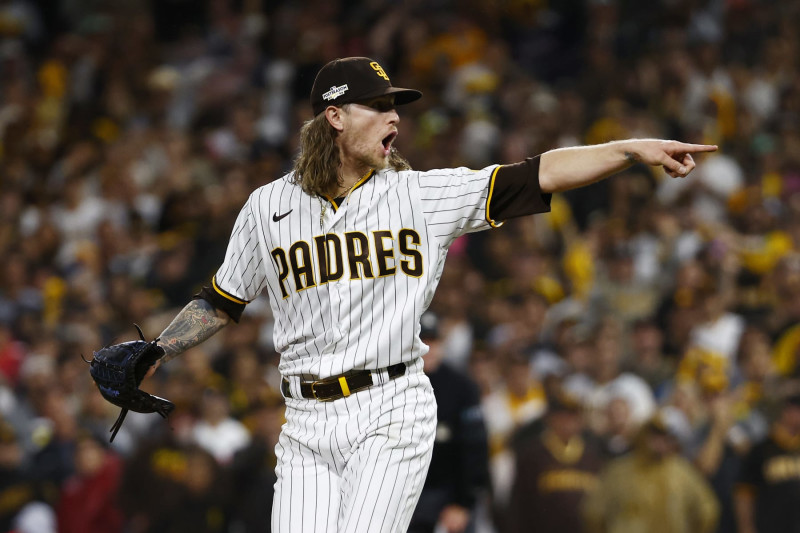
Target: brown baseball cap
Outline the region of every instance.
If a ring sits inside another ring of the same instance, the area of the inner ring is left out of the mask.
[[[395,95],[395,105],[402,105],[415,101],[422,96],[422,92],[412,89],[393,87],[387,74],[378,62],[366,57],[350,57],[337,59],[326,64],[317,74],[311,92],[310,99],[314,114],[317,115],[326,109],[329,105],[340,106],[347,103],[354,103],[385,95]]]

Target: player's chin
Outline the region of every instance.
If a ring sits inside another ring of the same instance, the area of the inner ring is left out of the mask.
[[[388,168],[390,165],[390,159],[391,151],[388,154],[382,153],[375,158],[374,159],[372,166],[375,170],[380,170]]]

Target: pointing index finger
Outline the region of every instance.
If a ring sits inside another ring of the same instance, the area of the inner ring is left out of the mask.
[[[685,143],[681,143],[679,148],[681,152],[697,153],[704,152],[712,152],[718,150],[718,145],[693,144]]]

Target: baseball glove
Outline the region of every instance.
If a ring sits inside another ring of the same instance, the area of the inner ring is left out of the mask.
[[[142,340],[126,342],[105,347],[94,353],[92,361],[87,361],[90,365],[90,374],[105,399],[111,403],[122,408],[121,412],[110,431],[112,443],[129,410],[142,413],[150,413],[155,412],[165,418],[171,413],[175,406],[172,402],[145,392],[138,388],[150,367],[165,354],[164,349],[157,345],[157,339],[147,343],[139,326],[134,324]]]

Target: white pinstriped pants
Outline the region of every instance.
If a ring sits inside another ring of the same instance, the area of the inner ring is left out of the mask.
[[[432,388],[419,359],[409,364],[405,375],[333,402],[286,398],[286,419],[276,449],[278,461],[272,517],[272,531],[279,533],[349,533],[406,532],[423,486],[431,459],[436,427],[437,405]]]

